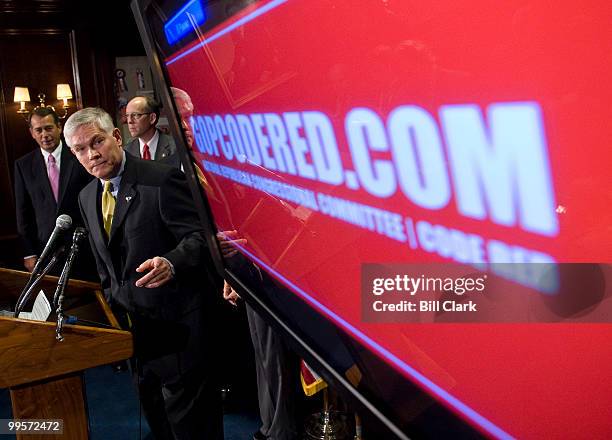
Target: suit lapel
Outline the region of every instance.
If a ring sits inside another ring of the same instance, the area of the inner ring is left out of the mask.
[[[158,143],[154,160],[159,160],[168,156],[172,153],[168,140],[168,139],[164,134],[160,132],[159,135]]]
[[[75,162],[73,159],[72,154],[66,146],[62,143],[62,156],[60,170],[60,175],[59,190],[57,206],[60,207],[68,186],[71,176]]]
[[[117,232],[121,227],[129,210],[133,206],[138,194],[135,188],[135,180],[136,172],[134,160],[126,156],[126,163],[119,190],[117,197],[116,202],[111,229],[109,243],[111,243]]]
[[[124,149],[129,153],[135,156],[140,158],[140,152],[138,138],[135,138],[126,145]]]
[[[32,163],[32,170],[33,182],[37,182],[46,199],[49,199],[50,203],[54,204],[54,205],[57,210],[57,203],[54,198],[48,176],[45,162],[44,157],[41,151],[39,149],[34,155]]]
[[[85,214],[90,231],[91,236],[93,239],[98,252],[107,265],[107,267],[112,267],[112,261],[107,247],[106,236],[101,224],[101,210],[98,192],[100,189],[100,182],[98,179],[94,179],[84,188],[82,199],[86,201],[85,210]]]

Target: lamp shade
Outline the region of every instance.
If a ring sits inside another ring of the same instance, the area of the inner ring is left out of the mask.
[[[57,84],[57,99],[72,99],[73,97],[69,84]]]
[[[30,100],[29,91],[27,87],[15,87],[14,94],[14,102],[30,102]]]

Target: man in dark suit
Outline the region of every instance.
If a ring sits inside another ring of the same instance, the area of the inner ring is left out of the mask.
[[[130,134],[134,139],[125,146],[125,151],[137,157],[140,157],[146,160],[159,160],[167,163],[178,157],[171,158],[176,152],[176,147],[173,138],[157,129],[156,126],[159,120],[160,110],[159,103],[152,98],[143,96],[137,96],[129,101],[126,108],[126,117]],[[169,163],[171,166],[175,163]]]
[[[40,147],[15,161],[15,192],[17,227],[23,241],[25,255],[24,265],[28,271],[32,271],[41,252],[54,229],[57,217],[62,214],[68,214],[72,219],[74,225],[81,225],[82,222],[77,200],[78,193],[92,178],[81,166],[61,140],[61,128],[57,114],[49,107],[39,107],[32,112],[29,119],[30,133]],[[79,275],[94,275],[96,270],[82,266]],[[87,261],[93,264],[91,257]]]
[[[98,268],[105,296],[133,332],[136,358],[132,364],[144,412],[156,438],[197,439],[221,439],[223,434],[220,396],[213,384],[214,352],[211,323],[213,292],[215,282],[206,265],[207,251],[200,224],[184,175],[176,168],[124,154],[120,131],[114,127],[110,116],[99,108],[86,108],[72,115],[65,124],[66,140],[72,151],[86,170],[96,178],[79,194],[79,202]]]

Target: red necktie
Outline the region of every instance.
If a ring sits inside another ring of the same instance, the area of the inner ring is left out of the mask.
[[[142,158],[145,160],[151,160],[151,157],[149,148],[147,144],[145,144],[143,148]]]

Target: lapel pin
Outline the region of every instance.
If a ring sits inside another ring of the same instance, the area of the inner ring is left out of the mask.
[[[130,202],[130,201],[132,198],[132,196],[127,196],[125,197],[126,201],[126,202]]]

